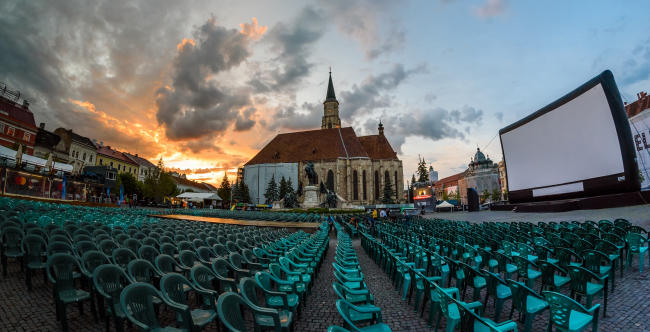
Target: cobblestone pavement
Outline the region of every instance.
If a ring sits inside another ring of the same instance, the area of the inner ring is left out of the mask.
[[[532,222],[543,221],[552,221],[575,220],[579,221],[592,220],[597,221],[603,219],[613,220],[617,218],[624,218],[635,224],[642,226],[646,229],[650,229],[650,204],[642,205],[614,208],[587,210],[579,210],[563,212],[551,212],[547,213],[531,212],[491,211],[487,210],[478,212],[443,212],[429,213],[424,216],[427,218],[439,218],[453,220],[460,220],[473,222],[492,221],[528,221]]]

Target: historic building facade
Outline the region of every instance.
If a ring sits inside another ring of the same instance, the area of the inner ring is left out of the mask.
[[[291,179],[295,190],[299,183],[305,186],[308,182],[304,169],[308,162],[312,162],[318,178],[318,183],[323,183],[329,190],[333,190],[344,202],[353,205],[381,204],[385,184],[389,183],[393,192],[392,198],[396,203],[404,200],[401,194],[404,187],[402,163],[384,135],[383,125],[379,122],[377,135],[357,136],[352,127],[342,127],[339,115],[339,103],[336,98],[330,73],[322,120],[321,129],[289,133],[279,134],[244,166],[244,182],[248,185],[252,203],[264,203],[266,187],[272,176],[277,182],[283,177]]]
[[[501,190],[499,175],[498,165],[488,157],[487,159],[478,147],[477,150],[462,178],[458,182],[458,186],[462,204],[467,204],[467,188],[474,188],[480,196],[486,192],[491,195],[496,189],[500,194]]]

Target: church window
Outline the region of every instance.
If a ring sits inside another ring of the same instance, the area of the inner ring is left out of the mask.
[[[364,169],[362,172],[362,194],[363,200],[367,200],[367,194],[366,177],[366,172]]]
[[[394,172],[394,176],[395,192],[396,194],[399,193],[398,186],[398,172],[396,171]]]
[[[379,175],[378,171],[375,171],[374,178],[374,194],[375,200],[379,200]]]
[[[326,185],[327,189],[331,191],[334,191],[334,175],[332,170],[329,170],[327,174],[327,178]]]
[[[327,124],[328,129],[331,129],[332,128],[332,124],[330,123]]]
[[[358,200],[358,174],[356,170],[354,170],[353,173],[353,200]]]
[[[82,157],[83,161],[86,161],[86,154],[84,151],[83,155],[83,159]]]

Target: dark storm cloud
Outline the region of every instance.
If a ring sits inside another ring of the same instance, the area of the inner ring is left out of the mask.
[[[386,135],[394,149],[401,152],[401,147],[407,137],[412,136],[427,138],[435,141],[447,138],[465,139],[465,134],[463,131],[467,132],[471,131],[472,125],[476,125],[481,122],[483,111],[470,107],[466,106],[458,110],[447,110],[443,108],[436,108],[424,111],[414,112],[403,114],[390,114],[381,118],[383,124],[385,128]],[[364,126],[367,131],[376,132],[377,125],[376,120],[368,120]]]
[[[268,43],[275,56],[271,62],[270,69],[257,71],[249,82],[256,92],[282,91],[295,87],[305,77],[309,75],[313,65],[308,59],[313,51],[313,46],[322,36],[326,27],[326,20],[322,13],[313,7],[306,7],[289,23],[278,23],[270,29],[263,39],[263,43]]]
[[[254,119],[252,119],[252,116],[256,113],[256,109],[252,107],[250,107],[238,115],[235,124],[235,131],[245,131],[251,129],[255,124],[256,123]]]
[[[322,104],[316,103],[308,103],[306,102],[299,106],[294,104],[287,107],[283,107],[277,111],[274,117],[274,122],[270,125],[269,129],[274,130],[279,128],[295,130],[302,129],[311,129],[319,127],[320,122],[322,116],[323,108]]]
[[[160,49],[173,49],[181,33],[178,28],[185,14],[181,9],[184,5],[172,0],[131,2],[109,1],[53,0],[49,1],[0,1],[0,78],[14,89],[18,89],[29,100],[37,122],[46,122],[49,128],[63,127],[74,128],[77,133],[101,140],[110,140],[118,144],[133,143],[137,138],[119,132],[90,113],[76,112],[77,107],[70,100],[91,101],[97,108],[119,119],[139,120],[143,96],[150,100],[161,70],[172,58]]]
[[[250,104],[250,91],[246,89],[237,89],[225,87],[213,79],[214,75],[232,68],[242,63],[250,54],[248,48],[248,38],[236,30],[218,26],[213,16],[207,22],[196,29],[193,40],[185,39],[178,47],[178,52],[173,65],[173,82],[171,86],[160,88],[156,93],[156,103],[158,107],[157,118],[158,122],[165,126],[167,138],[175,140],[201,137],[210,134],[222,134],[231,124],[237,120],[238,110]],[[252,125],[244,124],[250,128]]]
[[[220,147],[216,145],[214,139],[210,138],[199,138],[201,139],[188,140],[179,145],[181,149],[187,152],[191,152],[196,154],[207,151],[215,152],[219,153],[224,151]]]
[[[374,76],[370,76],[359,85],[353,85],[350,91],[344,91],[339,94],[343,107],[341,107],[341,118],[348,121],[362,114],[368,114],[377,109],[385,108],[391,105],[391,97],[387,94],[394,90],[405,80],[414,74],[427,72],[426,66],[423,65],[407,70],[400,64],[395,64],[390,71]]]
[[[325,1],[320,4],[327,11],[327,17],[335,23],[339,31],[350,37],[360,43],[367,59],[373,59],[383,54],[392,52],[402,47],[405,42],[405,33],[401,26],[400,22],[388,18],[389,14],[396,6],[396,2],[388,0],[331,0]]]

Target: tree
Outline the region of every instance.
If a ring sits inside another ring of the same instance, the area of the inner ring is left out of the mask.
[[[298,187],[296,193],[297,196],[302,196],[303,192],[303,188],[302,181],[299,181],[298,183]]]
[[[495,188],[492,192],[491,197],[491,201],[494,202],[500,201],[501,195],[501,194],[500,190]]]
[[[279,184],[279,193],[277,197],[277,201],[278,200],[284,199],[286,195],[288,192],[287,182],[284,176],[282,176],[282,177]]]
[[[424,182],[422,183],[429,181],[429,177],[428,170],[426,166],[426,162],[425,162],[424,158],[420,158],[418,164],[417,171],[418,177],[417,181],[420,182]]]
[[[279,192],[276,184],[274,175],[272,175],[272,177],[268,184],[264,195],[265,199],[265,204],[271,204],[279,199],[278,196]]]
[[[224,176],[220,185],[217,191],[218,195],[222,198],[223,201],[230,201],[231,197],[231,185],[227,177],[227,172],[224,172]]]
[[[454,196],[455,196],[455,200],[458,201],[460,201],[461,197],[460,192],[461,191],[457,189]]]
[[[292,208],[297,206],[298,205],[297,198],[295,191],[293,189],[292,183],[290,177],[289,179],[286,183],[287,190],[286,195],[282,198],[284,198],[284,204],[285,208]]]
[[[124,189],[124,194],[130,196],[136,194],[140,197],[142,197],[141,187],[138,182],[134,175],[130,173],[122,173],[118,176]]]
[[[480,200],[481,198],[481,202],[485,202],[490,196],[490,194],[487,189],[486,190],[485,189],[481,195]]]
[[[241,202],[242,200],[242,194],[240,188],[240,184],[238,180],[237,181],[233,186],[232,189],[232,201],[235,202]]]
[[[242,187],[244,188],[241,188],[242,194],[242,199],[244,203],[251,203],[251,201],[249,193],[249,189],[247,185],[242,181]]]
[[[446,189],[443,188],[442,196],[442,200],[445,201],[447,201],[449,199],[449,195]]]
[[[416,181],[415,175],[413,173],[412,175],[411,184],[414,184]]]
[[[393,191],[392,186],[390,182],[390,177],[386,177],[386,180],[384,186],[382,201],[383,204],[392,204],[394,203],[393,198]]]
[[[413,202],[414,201],[415,191],[415,185],[414,185],[416,181],[415,176],[416,175],[412,174],[411,185],[410,183],[409,192],[409,198],[408,196],[409,202]]]

